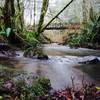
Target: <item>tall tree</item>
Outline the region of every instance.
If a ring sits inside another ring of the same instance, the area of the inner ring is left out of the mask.
[[[34,30],[35,32],[36,24],[36,22],[35,24],[36,20],[35,18],[36,16],[36,0],[34,0],[34,25],[33,23]]]
[[[83,0],[82,6],[83,16],[83,24],[87,23],[89,19],[89,15],[91,6],[91,0]]]
[[[11,30],[9,36],[7,36],[8,42],[11,44],[15,44],[13,45],[21,46],[19,45],[23,43],[22,42],[19,38],[18,36],[17,38],[17,36],[13,30],[14,28],[15,30],[15,19],[14,21],[15,13],[15,5],[14,4],[15,0],[5,0],[4,9],[4,17],[5,31],[7,28],[11,28]]]
[[[10,27],[11,27],[11,22],[10,15],[9,11],[10,13],[9,4],[10,1],[9,0],[5,0],[4,11],[4,20],[5,28]]]
[[[23,22],[24,24],[23,17],[23,8],[21,8],[20,1],[21,0],[17,0],[17,5],[19,13],[20,14],[19,17],[20,22],[21,30],[23,29]]]
[[[43,0],[42,5],[41,13],[39,22],[37,31],[38,35],[40,34],[43,26],[44,18],[46,14],[48,8],[49,0]]]
[[[15,24],[14,20],[11,19],[14,17],[15,13],[14,0],[5,0],[4,9],[4,20],[5,28],[9,28],[8,27],[12,28],[16,25]]]

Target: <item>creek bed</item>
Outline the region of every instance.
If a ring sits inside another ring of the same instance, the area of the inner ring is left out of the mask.
[[[100,51],[98,50],[93,50],[81,48],[77,49],[70,49],[69,47],[55,44],[47,44],[49,45],[44,45],[44,52],[49,55],[49,60],[43,60],[33,59],[25,58],[21,55],[23,54],[22,52],[18,52],[20,55],[20,56],[12,58],[0,59],[0,64],[5,64],[5,66],[11,65],[12,66],[19,70],[26,71],[27,73],[31,73],[31,72],[39,76],[45,76],[49,78],[51,82],[52,87],[55,89],[59,89],[64,88],[71,85],[71,77],[73,77],[75,78],[74,83],[75,81],[75,85],[80,85],[82,81],[83,76],[84,74],[85,81],[92,82],[94,82],[100,85],[100,64],[91,64],[93,65],[87,64],[79,64],[79,62],[80,62],[93,59],[96,58],[100,59]]]

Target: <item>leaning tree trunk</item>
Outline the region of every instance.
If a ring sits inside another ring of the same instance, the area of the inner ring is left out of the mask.
[[[41,32],[43,26],[44,18],[46,14],[48,8],[49,0],[43,0],[41,12],[40,18],[37,31],[38,35],[36,36],[39,36]]]
[[[21,9],[20,2],[20,0],[17,0],[17,4],[18,10],[20,14],[19,18],[20,22],[21,30],[23,30],[23,22],[24,24],[23,17],[23,11],[22,10],[24,9]]]

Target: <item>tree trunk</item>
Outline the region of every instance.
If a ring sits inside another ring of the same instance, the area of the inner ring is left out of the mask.
[[[5,28],[11,27],[11,23],[10,12],[9,3],[10,5],[10,0],[5,0],[4,11],[4,20]]]
[[[83,0],[82,6],[83,16],[83,24],[85,24],[89,21],[89,17],[91,5],[91,0]]]
[[[9,36],[10,37],[7,37],[9,43],[14,45],[18,45],[21,44],[21,40],[17,37],[13,30],[14,28],[15,30],[15,23],[14,19],[13,19],[15,15],[15,11],[14,0],[5,0],[4,11],[4,17],[5,31],[7,28],[11,28],[11,32]]]
[[[36,31],[36,22],[35,24],[36,20],[35,18],[36,16],[36,0],[34,0],[34,19],[33,30]]]
[[[18,10],[20,14],[19,18],[21,27],[21,30],[23,30],[23,22],[24,24],[23,17],[23,10],[22,12],[23,8],[21,11],[21,9],[19,1],[21,0],[17,0],[17,4]]]
[[[11,19],[12,23],[11,21],[11,26],[14,30],[15,26],[15,20],[13,18],[15,15],[15,11],[14,0],[10,0],[11,8]]]
[[[14,28],[15,24],[14,20],[11,19],[13,18],[15,14],[14,1],[15,0],[5,0],[4,11],[4,19],[5,29],[9,27],[10,28]]]
[[[38,37],[41,32],[43,26],[44,18],[46,14],[49,2],[49,0],[43,0],[41,12],[40,18],[37,31],[38,35],[37,35]]]

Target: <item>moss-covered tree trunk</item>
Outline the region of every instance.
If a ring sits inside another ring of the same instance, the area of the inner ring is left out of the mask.
[[[4,9],[3,13],[4,15],[4,19],[5,31],[7,28],[11,28],[11,30],[10,34],[7,38],[9,43],[14,45],[18,45],[19,46],[21,42],[22,41],[18,38],[13,30],[14,28],[15,30],[15,19],[14,21],[15,14],[15,5],[14,4],[15,0],[5,0]]]
[[[83,24],[86,24],[89,20],[90,17],[89,17],[91,5],[91,0],[83,0],[82,6],[83,14]]]
[[[15,24],[14,20],[12,18],[14,17],[15,13],[14,0],[5,0],[4,11],[4,20],[5,28],[9,28],[7,27],[12,28],[14,28]]]
[[[15,39],[15,35],[13,31],[13,30],[15,27],[15,23],[13,19],[13,18],[15,15],[15,9],[14,4],[14,0],[5,0],[4,9],[4,19],[5,31],[7,28],[11,28],[11,32],[9,36],[8,38],[7,36],[8,41],[11,43],[12,41],[12,44]]]
[[[23,9],[21,9],[20,0],[17,0],[17,4],[18,10],[20,14],[19,19],[20,20],[21,32],[23,30],[23,26],[24,22],[23,17]]]
[[[14,29],[15,27],[15,22],[14,18],[15,14],[15,8],[14,1],[16,0],[10,0],[11,8],[11,28]],[[14,35],[15,37],[15,34]]]
[[[43,25],[44,20],[47,10],[49,2],[49,0],[43,0],[41,12],[40,18],[37,31],[38,35],[39,36],[41,32]]]
[[[4,20],[5,28],[11,27],[11,18],[10,15],[11,17],[10,13],[10,9],[9,4],[10,6],[10,0],[5,0],[4,11]]]

